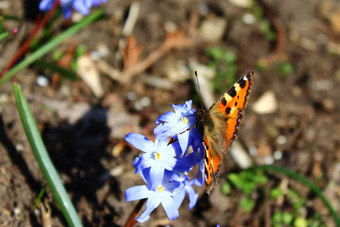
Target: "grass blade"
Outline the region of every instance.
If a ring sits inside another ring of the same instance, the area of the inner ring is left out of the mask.
[[[37,60],[44,55],[48,53],[61,43],[66,39],[71,36],[73,35],[86,26],[90,24],[96,20],[104,15],[104,14],[103,10],[98,10],[93,13],[87,17],[85,18],[80,22],[74,25],[58,36],[37,50],[26,58],[21,62],[14,67],[5,74],[3,76],[0,80],[0,87],[12,77],[22,70],[22,69],[26,67]]]
[[[4,39],[9,35],[9,32],[4,32],[0,34],[0,42]]]
[[[77,76],[75,72],[71,70],[67,69],[57,65],[50,62],[45,61],[41,60],[37,60],[36,63],[38,65],[42,67],[53,71],[54,72],[59,74],[73,81],[75,81],[77,80]]]
[[[262,166],[258,166],[252,167],[246,170],[255,170],[260,169],[260,170],[277,172],[285,175],[295,179],[299,181],[311,189],[323,202],[330,212],[333,217],[336,224],[336,226],[340,226],[340,220],[339,216],[333,208],[331,204],[322,192],[320,188],[308,179],[305,177],[295,172],[290,170],[283,167],[273,166],[269,165],[266,165]]]
[[[27,137],[36,159],[43,174],[63,214],[69,226],[83,226],[72,203],[69,198],[67,193],[50,159],[33,118],[26,100],[19,85],[13,83],[13,88],[16,102],[17,106],[24,129]]]

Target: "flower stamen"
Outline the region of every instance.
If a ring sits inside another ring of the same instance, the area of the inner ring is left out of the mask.
[[[163,192],[165,188],[164,186],[160,185],[159,187],[158,185],[157,191],[159,192]]]
[[[160,152],[155,152],[154,155],[154,159],[159,160],[161,156]]]
[[[188,118],[187,117],[183,117],[182,122],[185,126],[188,122]]]

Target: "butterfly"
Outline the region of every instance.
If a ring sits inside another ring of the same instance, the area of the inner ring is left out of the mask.
[[[203,141],[205,148],[204,164],[205,166],[205,180],[207,193],[210,194],[218,179],[223,160],[223,155],[229,151],[232,144],[237,138],[240,126],[254,82],[254,72],[249,72],[241,78],[210,107],[209,110],[202,110],[198,112],[198,119],[202,122],[203,137]]]

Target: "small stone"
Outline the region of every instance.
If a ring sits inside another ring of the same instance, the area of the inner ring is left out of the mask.
[[[335,104],[333,100],[328,98],[327,98],[323,100],[322,103],[323,108],[328,111],[333,111],[335,108]]]
[[[21,208],[17,207],[14,209],[14,214],[17,216],[21,214],[22,211]]]
[[[96,46],[96,48],[102,58],[105,58],[109,56],[110,52],[110,51],[106,44],[102,43],[98,43]]]
[[[49,84],[49,80],[44,76],[41,75],[37,77],[37,84],[42,87],[47,87]]]
[[[254,24],[256,21],[256,19],[254,15],[249,13],[247,13],[242,16],[242,21],[246,24]]]
[[[273,164],[274,160],[273,156],[266,156],[264,159],[264,163],[267,165],[269,165]]]
[[[276,150],[273,154],[274,159],[277,160],[281,160],[283,155],[282,151],[277,150],[277,152]]]
[[[276,112],[278,108],[278,104],[274,93],[273,91],[267,91],[253,104],[252,108],[255,113],[260,114],[270,114]]]
[[[253,6],[254,4],[255,3],[251,0],[229,0],[230,3],[235,6],[242,8],[249,8]]]
[[[277,144],[282,145],[286,143],[287,141],[287,137],[283,135],[279,135],[281,136],[278,136],[276,140],[277,142]]]
[[[104,92],[99,73],[91,57],[87,55],[86,55],[79,57],[77,60],[77,66],[78,64],[77,72],[80,76],[82,79],[92,91],[95,95],[98,98],[103,96]]]
[[[227,26],[227,20],[224,18],[211,18],[202,22],[201,27],[200,25],[199,33],[202,38],[207,41],[211,41],[213,42],[220,41],[222,38]]]
[[[140,101],[141,105],[145,107],[150,106],[151,102],[151,99],[150,98],[145,96],[146,97],[143,97]]]
[[[92,51],[91,54],[91,59],[95,61],[99,61],[101,58],[101,56],[99,52],[97,51]]]
[[[230,154],[239,167],[244,169],[247,168],[251,167],[253,164],[252,160],[249,154],[248,153],[241,145],[238,141],[235,141],[230,151]]]
[[[132,91],[131,91],[127,93],[127,97],[129,101],[133,101],[136,100],[137,96],[136,92]]]
[[[172,64],[172,65],[167,66],[165,70],[165,73],[168,79],[172,82],[183,82],[191,78],[191,73],[186,64],[184,61],[177,61],[177,62]]]
[[[166,31],[169,32],[175,32],[177,30],[177,26],[174,22],[170,21],[168,21],[164,24],[166,25],[164,26]]]

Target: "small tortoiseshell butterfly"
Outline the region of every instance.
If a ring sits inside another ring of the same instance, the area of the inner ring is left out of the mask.
[[[240,79],[223,95],[210,107],[208,111],[203,110],[198,112],[198,118],[201,122],[203,127],[203,133],[204,135],[203,140],[205,147],[205,155],[204,159],[205,169],[205,180],[207,188],[206,190],[209,195],[218,179],[223,160],[223,155],[229,151],[232,143],[237,139],[239,129],[243,116],[244,110],[246,107],[254,82],[254,72],[249,72]]]

